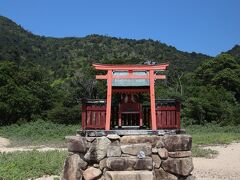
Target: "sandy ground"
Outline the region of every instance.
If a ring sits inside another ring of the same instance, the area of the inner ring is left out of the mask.
[[[205,148],[209,148],[218,151],[219,153],[216,157],[212,159],[202,158],[193,158],[194,168],[193,175],[194,175],[200,180],[223,180],[221,179],[230,180],[240,180],[240,143],[233,143],[229,145],[210,146]],[[43,146],[37,146],[39,147],[34,146],[18,147],[7,147],[10,145],[10,141],[8,139],[0,137],[0,153],[4,152],[25,151],[30,151],[34,149],[39,151],[60,150],[66,150],[66,148],[55,148]],[[55,176],[43,176],[43,177],[36,179],[39,180],[53,180]]]
[[[65,148],[55,148],[42,145],[40,146],[28,146],[12,147],[8,147],[10,144],[10,140],[9,140],[5,138],[0,137],[0,151],[1,153],[6,152],[24,151],[30,151],[35,150],[42,151],[59,150],[68,150]]]
[[[193,161],[194,165],[194,169],[193,174],[200,180],[219,180],[223,179],[230,180],[240,180],[240,143],[233,143],[229,145],[225,145],[206,147],[215,150],[216,150],[220,153],[213,159],[199,158],[194,158]]]

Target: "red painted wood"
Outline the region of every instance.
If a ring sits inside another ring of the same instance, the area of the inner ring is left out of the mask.
[[[138,93],[149,93],[150,89],[149,91],[149,88],[136,88],[132,89],[126,88],[113,88],[112,91],[114,93],[123,93],[127,94]]]
[[[106,119],[106,123],[105,130],[110,130],[110,124],[111,114],[111,110],[112,94],[112,70],[108,70],[108,72],[107,77],[108,75],[107,84],[107,104]]]
[[[84,106],[81,107],[85,110],[83,111],[82,109],[82,128],[85,129],[105,129],[106,119],[106,106],[105,106],[88,105]]]
[[[154,80],[153,75],[154,77],[154,72],[155,71],[151,70],[149,72],[150,89],[150,96],[151,112],[151,129],[153,130],[157,130],[156,116],[155,103],[155,93],[154,84]]]
[[[158,106],[156,107],[157,121],[157,129],[180,129],[180,103],[178,102],[177,101],[175,105],[167,106]]]
[[[137,70],[135,71],[144,70],[142,71],[147,70],[166,70],[168,68],[169,64],[167,63],[163,64],[153,65],[124,65],[120,64],[122,65],[105,64],[93,64],[93,67],[97,70],[112,70],[125,71],[129,71],[133,70],[131,71]]]
[[[181,107],[180,102],[177,102],[176,105],[176,128],[180,129],[180,109]]]
[[[82,109],[82,129],[85,129],[85,125],[86,113],[86,106],[83,102],[81,109]]]
[[[123,112],[121,114],[122,119],[121,120],[121,125],[141,125],[141,113],[142,115],[142,124],[148,127],[151,119],[151,115],[150,106],[144,106],[140,108],[141,104],[137,105],[133,103],[124,103],[127,105],[122,108],[115,106],[112,107],[111,112],[112,115],[111,120],[111,127],[118,125],[119,121],[118,116],[119,118],[119,112]],[[156,108],[156,123],[157,129],[180,129],[180,103],[176,102],[175,104],[165,105],[158,105]],[[90,104],[84,105],[83,103],[82,108],[82,129],[105,129],[106,123],[106,105],[96,105]],[[134,113],[139,110],[142,112],[137,115],[132,113],[131,111],[135,111]]]
[[[122,124],[127,125],[136,125],[142,126],[143,125],[142,116],[142,107],[140,103],[120,103],[119,106],[118,122],[118,126],[122,127]],[[128,118],[124,118],[124,121],[126,121],[126,122],[122,122],[122,116],[124,115]],[[137,115],[138,120],[133,118],[135,118],[137,117],[133,115]],[[137,124],[136,123],[135,121],[137,121]]]

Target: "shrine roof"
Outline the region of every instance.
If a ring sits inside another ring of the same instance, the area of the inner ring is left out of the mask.
[[[113,79],[112,82],[112,86],[115,87],[139,87],[148,86],[150,85],[149,80],[150,79]],[[124,76],[128,75],[128,71],[113,71],[113,75],[120,76],[118,77],[123,76]],[[149,73],[145,71],[135,71],[134,70],[133,75],[146,75]]]

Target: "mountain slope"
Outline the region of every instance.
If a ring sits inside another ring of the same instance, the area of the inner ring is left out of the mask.
[[[227,53],[239,59],[240,61],[240,45],[235,45],[233,48],[226,52]]]
[[[127,63],[132,64],[137,63],[141,63],[147,60],[153,60],[159,63],[169,61],[173,67],[185,71],[191,71],[199,65],[203,59],[209,58],[209,56],[193,52],[193,53],[182,52],[173,47],[157,41],[149,40],[138,40],[115,38],[106,36],[94,35],[90,35],[83,38],[54,38],[35,35],[27,31],[6,17],[0,16],[0,60],[12,60],[20,64],[27,60],[36,62],[42,65],[45,65],[53,70],[53,71],[61,69],[62,64],[69,66],[74,69],[73,66],[84,60],[89,63],[95,62],[102,63]]]

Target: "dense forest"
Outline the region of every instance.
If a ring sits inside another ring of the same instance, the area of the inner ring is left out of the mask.
[[[181,100],[182,104],[182,123],[187,124],[194,124],[217,123],[222,125],[231,124],[240,124],[240,47],[238,44],[230,50],[215,57],[211,57],[203,54],[193,52],[191,53],[179,51],[175,47],[169,46],[158,41],[125,39],[96,35],[91,35],[81,38],[72,37],[66,38],[54,38],[35,35],[25,30],[20,26],[6,17],[0,16],[0,125],[8,125],[14,123],[20,123],[42,119],[64,124],[78,123],[81,121],[79,100],[82,98],[105,98],[105,83],[96,81],[94,77],[95,73],[90,64],[95,63],[122,64],[141,64],[146,61],[154,61],[158,63],[169,62],[170,67],[167,73],[167,79],[156,84],[156,91],[159,98],[177,98]]]

